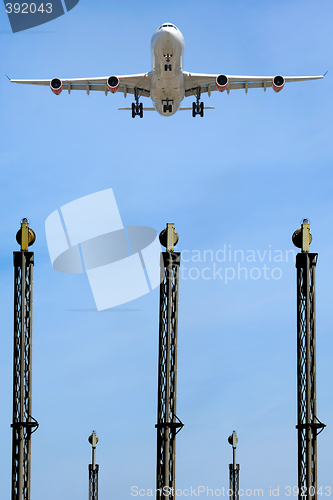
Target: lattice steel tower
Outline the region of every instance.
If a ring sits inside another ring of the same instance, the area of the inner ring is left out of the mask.
[[[304,219],[300,229],[294,232],[292,239],[294,245],[302,250],[296,257],[297,279],[297,383],[298,415],[296,428],[298,429],[298,492],[300,500],[317,499],[317,436],[323,429],[325,425],[321,423],[317,417],[316,384],[316,313],[315,290],[315,272],[318,254],[309,252],[309,246],[312,240],[308,220]]]
[[[99,465],[95,463],[95,456],[96,446],[99,440],[94,430],[91,436],[87,439],[92,446],[92,464],[89,464],[89,500],[98,500],[98,477]]]
[[[167,228],[160,233],[160,242],[167,249],[163,254],[163,266],[161,270],[164,278],[160,286],[159,340],[158,392],[158,418],[156,426],[157,430],[157,467],[156,496],[157,500],[167,497],[171,500],[175,499],[175,469],[176,447],[176,435],[183,426],[176,414],[177,382],[177,347],[178,325],[178,298],[180,254],[173,251],[178,241],[178,235],[174,229],[174,224],[167,224]]]
[[[229,497],[232,500],[239,500],[239,477],[240,465],[236,463],[236,448],[238,441],[236,431],[233,431],[233,434],[229,436],[228,441],[231,446],[232,444],[233,452],[233,463],[229,465],[229,488],[232,493]]]
[[[32,410],[32,312],[33,290],[33,276],[34,254],[28,251],[28,247],[35,242],[35,234],[29,227],[27,219],[22,219],[21,228],[15,237],[21,248],[21,252],[14,252],[14,350],[13,373],[13,422],[11,426],[13,430],[12,453],[12,500],[30,500],[31,454],[31,435],[38,427],[37,421],[31,416]]]

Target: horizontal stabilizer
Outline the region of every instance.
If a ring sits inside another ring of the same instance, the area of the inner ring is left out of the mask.
[[[145,107],[144,106],[143,111],[156,111],[155,108],[151,107]],[[130,107],[126,108],[118,108],[118,110],[127,110],[132,111],[132,108],[128,108]]]
[[[192,107],[181,107],[180,106],[179,111],[184,110],[192,110]],[[215,107],[208,107],[204,106],[204,109],[215,109]]]

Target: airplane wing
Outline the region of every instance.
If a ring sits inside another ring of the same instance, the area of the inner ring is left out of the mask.
[[[314,76],[293,76],[289,77],[273,76],[246,76],[207,74],[192,73],[184,72],[185,92],[185,96],[197,95],[197,89],[200,88],[201,93],[208,92],[209,96],[212,90],[213,91],[219,90],[216,84],[217,78],[222,77],[221,82],[227,83],[226,88],[221,90],[226,90],[229,95],[230,90],[239,89],[245,89],[246,94],[249,88],[263,88],[265,92],[267,87],[275,87],[274,90],[278,91],[282,89],[285,83],[321,79],[326,75]]]
[[[136,88],[139,96],[150,96],[151,73],[141,73],[143,74],[104,77],[61,79],[56,78],[52,79],[25,80],[11,79],[9,80],[14,83],[36,85],[49,86],[55,94],[60,94],[62,90],[67,90],[69,94],[73,90],[85,90],[89,96],[90,91],[104,91],[106,96],[109,90],[112,92],[123,92],[125,97],[128,94],[134,94]]]

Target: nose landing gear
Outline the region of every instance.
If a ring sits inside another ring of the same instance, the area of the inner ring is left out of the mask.
[[[143,104],[141,103],[139,103],[139,98],[138,89],[136,88],[134,89],[135,103],[132,103],[132,118],[135,118],[135,116],[140,116],[140,118],[143,118]]]
[[[165,101],[163,101],[163,112],[165,113],[169,112],[172,113],[172,101],[169,101],[168,99]]]
[[[204,103],[202,102],[200,102],[201,92],[200,87],[197,88],[196,102],[193,102],[192,107],[192,116],[195,117],[196,115],[200,115],[202,118],[204,115]]]
[[[166,63],[164,67],[165,71],[172,71],[172,66],[170,60],[171,62],[172,54],[164,54],[164,57],[166,61]]]

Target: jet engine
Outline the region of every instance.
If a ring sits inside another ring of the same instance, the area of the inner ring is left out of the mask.
[[[278,75],[274,77],[272,83],[272,87],[275,92],[278,92],[282,90],[284,86],[285,81],[283,77],[279,75]]]
[[[107,87],[110,92],[114,93],[118,91],[120,84],[118,77],[114,76],[110,76],[107,80]]]
[[[226,75],[218,75],[216,79],[216,86],[217,90],[221,92],[227,89],[229,83],[228,79]]]
[[[50,83],[50,87],[53,93],[57,95],[58,95],[62,92],[63,88],[63,84],[61,80],[57,78],[53,78]]]

